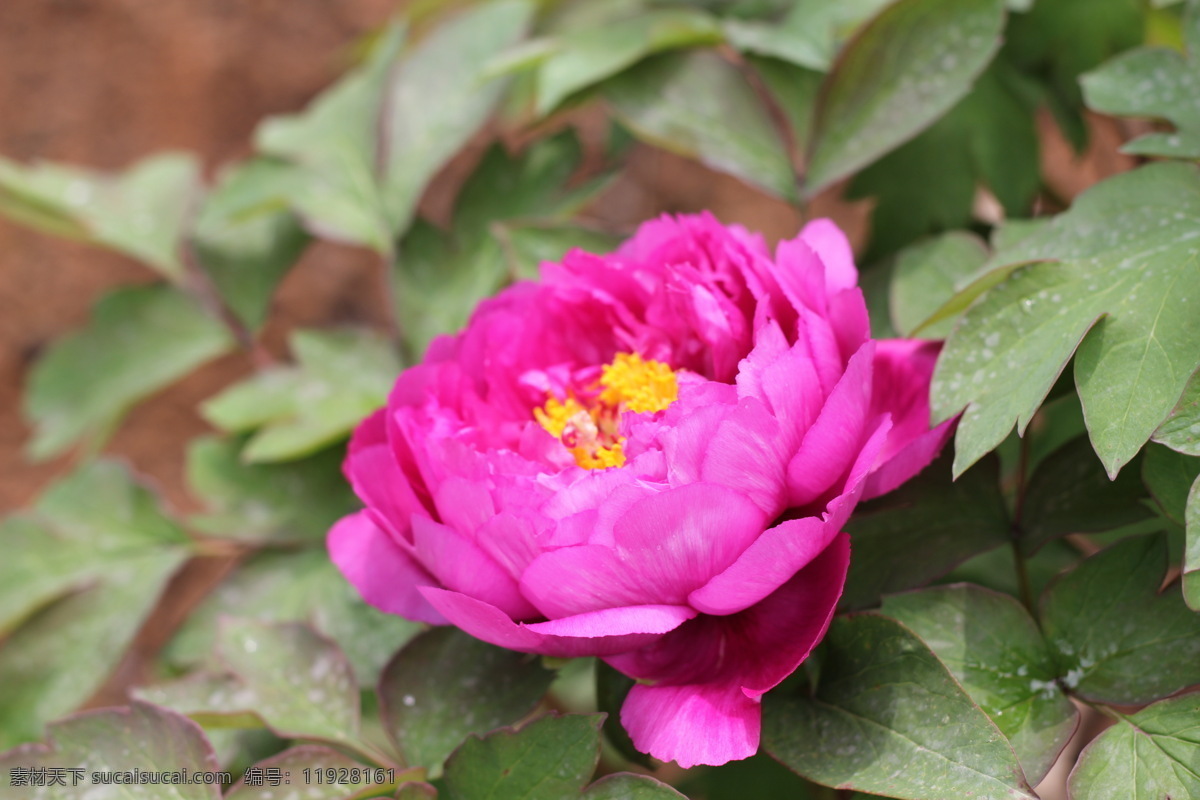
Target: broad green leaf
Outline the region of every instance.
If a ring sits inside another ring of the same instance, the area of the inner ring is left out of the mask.
[[[950,453],[946,454],[898,489],[882,497],[860,504],[846,528],[851,535],[854,554],[842,599],[843,608],[862,608],[876,604],[881,595],[924,586],[974,555],[1008,543],[1011,538],[1009,518],[999,486],[998,461],[990,458],[955,481],[950,481]]]
[[[1200,611],[1200,477],[1192,485],[1187,500],[1185,519],[1186,529],[1186,545],[1182,579],[1185,599],[1189,607],[1194,611]]]
[[[334,522],[355,509],[354,496],[340,469],[345,454],[334,447],[305,459],[284,464],[247,464],[238,457],[242,446],[236,440],[205,437],[192,442],[187,452],[187,480],[194,494],[205,502],[206,512],[191,516],[189,521],[194,529],[214,536],[258,542],[321,542]]]
[[[111,174],[50,163],[22,166],[0,158],[0,214],[50,233],[103,246],[142,261],[173,280],[183,280],[184,266],[180,259],[179,246],[190,209],[199,189],[199,167],[193,155],[167,152],[136,163],[123,173]]]
[[[249,329],[257,329],[265,322],[273,293],[278,283],[305,249],[309,239],[299,221],[287,207],[294,168],[281,162],[264,158],[256,158],[243,163],[225,173],[199,212],[192,240],[198,259],[227,305]]]
[[[544,668],[537,657],[506,650],[481,642],[451,627],[439,627],[422,634],[405,646],[384,670],[380,680],[379,692],[385,729],[410,763],[437,769],[469,733],[485,733],[506,724],[512,724],[532,711],[548,689],[554,674]]]
[[[840,45],[853,31],[887,4],[887,0],[846,0],[836,3],[830,3],[823,0],[795,0],[780,20],[744,20],[732,18],[724,22],[724,29],[730,44],[742,51],[779,59],[803,68],[824,72],[828,70]]]
[[[681,794],[669,785],[648,776],[628,773],[619,773],[609,775],[597,781],[581,796],[586,800],[686,800],[685,796]]]
[[[131,406],[228,350],[233,342],[226,330],[189,298],[165,284],[119,289],[103,297],[94,308],[89,324],[57,341],[35,366],[31,374],[24,405],[25,416],[35,424],[35,435],[28,449],[36,460],[60,454],[81,440],[96,450]]]
[[[931,127],[857,174],[850,183],[849,197],[872,197],[877,201],[872,211],[869,260],[881,258],[922,236],[968,226],[973,220],[978,187],[987,186],[1009,214],[1027,215],[1040,185],[1039,146],[1034,120],[1037,98],[1029,96],[1027,79],[998,59],[978,80],[972,91]]]
[[[1025,73],[1040,76],[1048,85],[1047,102],[1067,137],[1080,151],[1087,140],[1086,126],[1082,117],[1082,99],[1078,77],[1113,56],[1142,43],[1145,17],[1142,0],[1053,0],[1053,2],[1034,2],[1028,13],[1013,15],[1006,29],[1004,55]]]
[[[1136,470],[1127,470],[1110,481],[1086,437],[1077,437],[1049,455],[1036,469],[1028,482],[1020,525],[1022,530],[1022,549],[1027,554],[1033,553],[1051,539],[1073,533],[1092,533],[1116,529],[1149,518],[1153,514],[1141,503],[1147,494]]]
[[[742,800],[746,798],[786,798],[790,800],[824,800],[824,796],[809,783],[764,753],[759,753],[747,759],[731,762],[714,768],[690,770],[686,779],[680,783],[680,789],[689,795],[702,797],[706,800]]]
[[[250,463],[285,461],[309,455],[345,437],[363,418],[383,405],[402,365],[389,344],[380,335],[367,331],[294,331],[289,344],[298,364],[265,371],[220,393],[200,407],[209,422],[230,433],[254,431],[241,456]]]
[[[570,216],[595,194],[599,181],[568,191],[567,184],[581,160],[581,148],[574,134],[567,133],[539,142],[514,159],[498,144],[491,148],[458,195],[452,229],[444,233],[425,221],[417,222],[402,241],[394,277],[397,287],[397,315],[414,352],[421,353],[436,335],[455,332],[462,327],[477,304],[517,278],[535,276],[538,264],[533,257],[560,257],[574,228],[555,228],[553,224]],[[536,240],[538,232],[560,237],[558,242]],[[595,236],[583,234],[575,244],[595,244]],[[541,252],[531,253],[522,249],[532,246]]]
[[[823,75],[819,72],[773,58],[752,55],[746,57],[747,64],[758,74],[774,102],[787,120],[789,139],[787,145],[799,154],[807,149],[812,133],[813,120]]]
[[[617,20],[605,25],[574,30],[557,37],[557,47],[541,64],[537,75],[538,87],[536,110],[539,115],[545,115],[572,94],[613,75],[651,54],[669,49],[716,44],[722,40],[722,33],[715,19],[702,11],[684,8],[652,9],[636,16]]]
[[[503,729],[482,738],[471,737],[449,758],[445,772],[445,800],[564,800],[578,796],[594,770],[599,756],[599,729],[601,720],[598,715],[543,716],[518,730]]]
[[[926,326],[922,324],[953,295],[964,278],[974,275],[987,259],[989,253],[984,243],[975,235],[962,231],[955,231],[911,245],[899,254],[891,284],[890,301],[891,318],[897,331],[905,336],[911,336],[919,326],[922,338],[941,339],[948,335],[953,326],[949,320]]]
[[[421,629],[419,624],[380,611],[366,604],[330,561],[322,548],[290,552],[265,552],[253,557],[241,565],[192,612],[166,651],[167,660],[179,666],[194,667],[203,663],[215,644],[218,620],[223,616],[245,616],[251,613],[260,621],[303,621],[336,641],[353,665],[360,686],[374,686],[382,669],[396,650]]]
[[[254,714],[275,733],[286,738],[302,738],[345,743],[357,740],[360,721],[358,688],[350,664],[334,643],[301,622],[267,623],[225,617],[218,631],[217,654],[225,673],[193,675],[173,682],[137,690],[140,697],[204,719],[227,715],[238,725],[247,714]]]
[[[957,567],[938,582],[949,584],[965,582],[976,584],[1017,598],[1022,594],[1013,547],[1001,547],[970,559]],[[1057,539],[1049,542],[1031,557],[1024,558],[1025,568],[1034,597],[1039,596],[1046,586],[1065,570],[1079,563],[1083,559],[1079,551],[1063,540]]]
[[[532,17],[532,4],[523,0],[499,0],[469,8],[435,29],[402,60],[390,82],[384,99],[381,146],[386,157],[382,180],[387,214],[395,233],[404,230],[410,222],[421,194],[438,170],[473,136],[497,103],[505,87],[505,81],[485,78],[484,70],[489,61],[523,37]]]
[[[438,797],[437,791],[432,785],[422,782],[409,782],[400,787],[395,795],[396,800],[431,800]]]
[[[256,131],[256,145],[261,152],[292,163],[292,172],[278,177],[287,188],[287,201],[312,231],[326,237],[367,246],[381,253],[391,253],[392,239],[401,226],[389,216],[376,174],[381,152],[378,140],[385,81],[406,36],[402,27],[393,24],[374,44],[366,62],[351,72],[317,98],[300,114],[267,118]]]
[[[1140,704],[1165,697],[1183,688],[1200,683],[1200,616],[1188,610],[1178,591],[1159,592],[1167,566],[1167,544],[1164,535],[1127,538],[1083,562],[1050,586],[1042,598],[1041,613],[1046,639],[1056,651],[1064,686],[1087,699],[1122,704]]]
[[[360,791],[386,783],[386,770],[376,770],[335,750],[320,745],[301,745],[286,750],[254,765],[261,773],[246,775],[225,794],[224,800],[270,800],[303,790],[303,795],[294,795],[305,800],[340,800],[359,796]],[[357,775],[357,780],[348,780]],[[376,777],[385,779],[377,781]]]
[[[956,436],[956,473],[999,444],[1015,423],[1021,433],[1074,353],[1075,379],[1093,445],[1111,477],[1133,457],[1175,407],[1200,359],[1200,315],[1193,310],[1200,300],[1200,245],[1193,243],[1200,218],[1200,178],[1195,167],[1162,162],[1107,180],[1078,197],[1073,207],[1005,252],[1010,263],[1044,262],[1017,268],[971,308],[946,342],[933,379],[932,402],[935,418],[942,421],[965,409]]]
[[[40,736],[42,724],[79,706],[104,682],[155,603],[166,582],[187,557],[189,539],[160,511],[151,492],[132,482],[123,469],[105,462],[94,462],[48,489],[33,512],[7,522],[2,528],[5,558],[0,561],[0,631],[11,632],[0,646],[0,733],[0,748]]]
[[[827,634],[819,684],[813,697],[800,691],[771,693],[764,698],[763,745],[772,755],[803,776],[824,785],[913,800],[971,796],[983,800],[1035,800],[1010,745],[1000,731],[963,690],[928,647],[903,625],[884,617],[866,614],[836,618]]]
[[[1134,140],[1123,150],[1144,155],[1155,155],[1179,158],[1200,158],[1200,68],[1194,60],[1197,54],[1190,46],[1186,56],[1173,49],[1161,47],[1143,47],[1123,53],[1082,77],[1080,81],[1088,107],[1111,115],[1158,118],[1170,121],[1177,129],[1176,135],[1150,134]],[[1192,8],[1186,25],[1200,29],[1200,15]],[[1190,38],[1195,42],[1199,37],[1194,33]]]
[[[0,759],[0,770],[7,780],[0,787],[0,797],[4,800],[66,800],[76,798],[91,800],[220,800],[222,784],[191,783],[198,772],[216,772],[218,766],[211,747],[196,724],[174,712],[135,700],[129,708],[104,709],[84,712],[50,724],[47,731],[50,744],[31,746],[12,751]],[[18,786],[13,769],[35,767],[63,770],[65,786]],[[145,773],[170,773],[171,783],[93,783],[93,773],[132,773],[136,770]]]
[[[805,191],[810,196],[883,155],[933,123],[969,91],[974,79],[983,71],[998,48],[1004,20],[1002,0],[899,0],[870,22],[845,49],[826,81],[817,114],[816,130],[809,157]]]
[[[1177,405],[1168,417],[1155,432],[1152,438],[1178,452],[1194,456],[1200,456],[1200,371],[1193,375]]]
[[[884,601],[882,613],[902,623],[918,635],[1009,740],[1031,785],[1041,781],[1076,728],[1079,714],[1057,684],[1056,663],[1034,621],[1014,598],[972,585],[962,584],[891,596]]]
[[[1158,445],[1151,445],[1146,448],[1140,476],[1162,513],[1169,519],[1182,526],[1185,522],[1187,500],[1190,489],[1200,475],[1200,458],[1187,456]]]
[[[683,54],[670,54],[651,58],[602,85],[602,92],[621,121],[640,139],[732,175],[786,199],[796,198],[795,180],[784,142],[769,115],[739,71],[712,52],[699,51]]]
[[[1070,777],[1069,786],[1073,797],[1089,800],[1161,800],[1165,798],[1200,797],[1200,692],[1152,704],[1130,716],[1118,715],[1119,721],[1091,742],[1081,755]]]

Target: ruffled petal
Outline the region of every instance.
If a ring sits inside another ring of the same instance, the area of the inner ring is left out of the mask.
[[[846,236],[832,220],[821,218],[812,220],[803,227],[798,238],[816,252],[825,268],[825,283],[830,293],[857,286],[858,273],[854,264],[853,251]]]
[[[370,512],[364,511],[343,518],[330,531],[327,542],[331,560],[368,603],[383,611],[414,620],[436,624],[446,624],[446,619],[428,603],[418,590],[422,587],[438,585],[436,580],[415,561],[383,530],[376,525]]]
[[[509,649],[559,657],[605,656],[617,654],[643,647],[660,637],[661,633],[640,631],[593,637],[584,636],[576,637],[551,635],[534,631],[529,626],[517,623],[495,606],[461,593],[430,587],[424,587],[420,590],[430,604],[450,622],[480,640]],[[665,623],[661,615],[652,620],[657,628],[664,627]],[[635,617],[626,621],[645,622]]]
[[[758,749],[761,727],[761,707],[736,686],[709,685],[665,686],[636,685],[628,694],[621,709],[621,721],[637,749],[663,761],[674,761],[684,768],[700,765],[718,765],[752,756]]]

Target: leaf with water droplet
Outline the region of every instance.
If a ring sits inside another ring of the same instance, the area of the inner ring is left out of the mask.
[[[895,328],[901,335],[912,336],[918,329],[922,338],[943,339],[952,329],[952,321],[948,320],[928,325],[924,324],[957,290],[964,279],[975,274],[988,258],[988,251],[984,243],[975,235],[962,231],[955,231],[914,244],[899,253],[890,289],[890,312]]]
[[[546,693],[554,674],[543,667],[538,656],[512,652],[481,642],[451,627],[440,627],[418,636],[395,655],[380,677],[379,692],[384,728],[411,764],[437,769],[469,733],[483,733],[517,721],[530,712]]]
[[[870,613],[836,618],[829,630],[821,656],[820,677],[814,694],[797,687],[773,691],[764,697],[763,746],[773,756],[808,779],[829,786],[921,800],[971,796],[984,800],[1036,800],[1004,735],[955,680],[934,654],[914,633],[896,621]]]
[[[1051,584],[1042,597],[1041,614],[1045,638],[1057,655],[1059,673],[1066,688],[1089,700],[1125,704],[1140,704],[1165,697],[1183,688],[1200,683],[1200,616],[1189,610],[1177,588],[1158,593],[1167,569],[1167,542],[1164,534],[1127,538],[1089,558]]]
[[[1200,797],[1200,692],[1152,704],[1130,716],[1115,714],[1119,721],[1095,738],[1081,754],[1069,780],[1069,787],[1073,797],[1091,800],[1160,800],[1164,798]]]
[[[214,772],[219,768],[213,752],[200,727],[186,718],[169,710],[134,700],[129,708],[103,709],[83,712],[50,724],[47,729],[48,744],[29,745],[7,752],[0,760],[0,770],[7,780],[0,787],[0,798],[7,800],[62,800],[80,798],[105,800],[221,800],[221,785],[183,781],[184,769],[192,777],[201,772]],[[65,787],[50,785],[17,787],[13,781],[13,770],[19,768],[64,769]],[[148,774],[170,773],[179,781],[170,784],[127,782],[104,785],[93,782],[92,773],[127,773],[135,770]],[[78,770],[79,783],[75,784],[71,770]]]
[[[261,785],[247,785],[245,776],[226,793],[223,800],[288,800],[293,797],[297,800],[343,800],[365,796],[374,796],[370,788],[377,786],[374,769],[331,748],[317,745],[303,745],[293,747],[255,764],[256,768],[264,771],[271,770],[280,781],[281,786],[265,779]],[[358,776],[358,781],[339,780],[352,775]]]
[[[1169,416],[1155,432],[1152,438],[1178,452],[1193,456],[1200,456],[1200,372],[1196,372],[1192,377],[1178,403]]]
[[[1200,362],[1200,174],[1192,165],[1156,163],[1102,182],[1079,197],[1072,208],[1004,251],[1006,264],[995,264],[1002,279],[971,307],[945,343],[931,388],[934,416],[938,421],[962,413],[956,437],[956,473],[1002,442],[1015,422],[1021,434],[1073,355],[1075,359],[1074,375],[1092,443],[1111,477],[1131,459],[1170,414]]]
[[[925,642],[972,698],[1008,738],[1030,784],[1038,784],[1048,772],[1078,724],[1078,712],[1056,683],[1056,663],[1035,622],[1015,599],[974,585],[962,584],[891,596],[883,601],[882,613],[906,625]]]
[[[965,96],[998,49],[1004,20],[1002,0],[902,0],[891,5],[857,34],[839,57],[822,90],[808,165],[806,193],[810,196],[883,155],[927,128]]]

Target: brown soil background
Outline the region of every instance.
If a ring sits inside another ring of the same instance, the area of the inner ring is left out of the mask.
[[[396,11],[397,0],[0,0],[0,155],[20,161],[44,159],[115,170],[158,150],[185,149],[198,153],[210,177],[223,164],[248,154],[251,132],[263,116],[297,110],[343,71],[349,46]],[[31,465],[22,454],[30,433],[20,413],[21,388],[33,359],[55,338],[83,324],[94,301],[117,285],[155,280],[150,270],[120,256],[43,236],[0,219],[0,513],[18,508],[71,466],[70,457]],[[736,181],[657,150],[638,148],[627,171],[592,210],[594,216],[620,227],[665,210],[711,209],[725,221],[742,223],[775,239],[795,233],[802,220],[795,210]],[[158,484],[174,508],[194,507],[181,482],[185,443],[207,430],[194,406],[252,368],[245,355],[221,358],[134,409],[106,448]],[[372,255],[350,248],[318,243],[279,288],[266,341],[279,354],[288,329],[350,321],[381,322]],[[1132,165],[1114,152],[1124,133],[1112,122],[1095,121],[1092,148],[1077,159],[1047,121],[1043,128],[1044,169],[1057,196],[1069,198],[1098,179]],[[191,570],[171,585],[166,603],[139,638],[132,657],[97,700],[117,700],[190,603],[210,585],[221,564]],[[861,245],[869,206],[843,203],[833,194],[814,203],[814,214],[834,216]],[[443,217],[470,157],[435,181],[423,208]]]

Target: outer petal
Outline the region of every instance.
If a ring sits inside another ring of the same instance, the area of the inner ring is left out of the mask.
[[[617,667],[635,676],[659,682],[654,686],[637,686],[631,691],[622,710],[622,721],[637,746],[663,760],[675,760],[683,766],[719,763],[752,755],[757,749],[761,724],[758,702],[760,696],[793,672],[822,638],[832,618],[849,565],[849,537],[841,533],[826,550],[777,591],[758,604],[732,617],[699,617],[683,625],[647,648],[607,659]]]
[[[667,615],[661,614],[615,616],[607,621],[606,629],[617,631],[610,635],[594,636],[561,636],[539,632],[515,622],[495,606],[460,593],[425,586],[420,592],[450,622],[476,638],[509,649],[561,657],[574,657],[596,655],[604,656],[627,652],[649,644],[661,636],[660,631],[669,624]],[[644,627],[653,628],[649,633],[638,629]]]
[[[663,761],[675,761],[684,768],[700,765],[718,765],[752,756],[758,749],[761,727],[760,703],[749,698],[736,686],[708,684],[679,686],[657,686],[635,685],[627,696],[621,710],[621,721],[636,748]]]
[[[853,253],[848,240],[843,232],[832,220],[821,218],[810,221],[800,232],[799,239],[817,253],[825,267],[825,279],[828,290],[832,292],[857,286],[858,274],[854,264]]]
[[[369,511],[363,511],[343,518],[329,532],[327,544],[333,562],[367,602],[383,611],[400,615],[409,619],[436,624],[446,624],[446,619],[428,603],[419,591],[420,587],[437,585],[436,580],[410,557],[389,535],[375,524]]]

